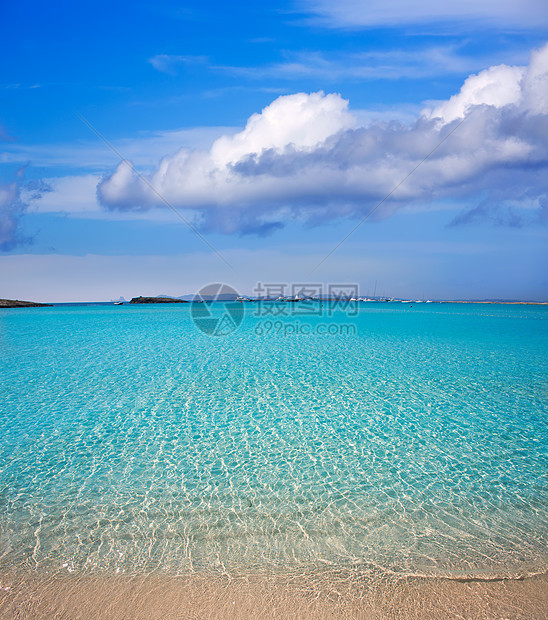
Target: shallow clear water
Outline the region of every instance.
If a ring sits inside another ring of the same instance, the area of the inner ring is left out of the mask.
[[[406,573],[515,575],[543,571],[548,567],[548,306],[405,304],[360,304],[358,314],[299,318],[301,323],[352,324],[357,333],[295,334],[283,328],[260,333],[250,304],[240,329],[226,337],[210,337],[195,329],[188,306],[110,306],[0,310],[0,567],[76,571],[185,573],[190,571],[365,566]],[[279,318],[284,327],[296,318]]]

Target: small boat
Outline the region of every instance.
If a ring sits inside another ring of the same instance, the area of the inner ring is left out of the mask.
[[[123,305],[123,302],[119,301],[118,302],[114,302],[114,305]]]

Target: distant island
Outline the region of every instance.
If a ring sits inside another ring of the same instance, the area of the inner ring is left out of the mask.
[[[0,299],[0,308],[7,308],[30,307],[51,307],[51,304],[46,304],[28,301],[15,300],[5,299]]]
[[[145,304],[168,303],[190,303],[185,300],[167,297],[147,297],[139,296],[131,299],[130,304]]]
[[[354,297],[350,298],[322,296],[315,297],[281,296],[277,298],[269,297],[259,297],[237,296],[233,294],[211,295],[198,295],[194,294],[177,297],[170,297],[165,295],[153,296],[141,296],[132,298],[129,304],[153,304],[202,302],[271,302],[275,303],[308,302],[374,302],[414,304],[427,303],[433,303],[444,304],[448,303],[459,304],[501,304],[524,305],[548,305],[547,301],[492,300],[487,299],[479,300],[408,299],[388,297]],[[123,301],[113,302],[118,305],[129,302]]]

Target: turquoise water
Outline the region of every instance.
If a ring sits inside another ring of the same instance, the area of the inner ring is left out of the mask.
[[[352,325],[333,334],[295,333],[285,329],[296,317],[279,318],[278,329],[260,330],[250,304],[240,329],[225,337],[211,337],[199,332],[191,321],[189,306],[110,306],[0,310],[0,568],[75,571],[184,573],[201,570],[228,571],[322,567],[373,567],[410,574],[527,574],[548,568],[548,307],[534,306],[361,303],[355,318],[339,311],[332,316],[298,318],[302,324]]]

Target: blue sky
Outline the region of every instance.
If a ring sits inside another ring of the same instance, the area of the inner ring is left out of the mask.
[[[548,299],[548,53],[547,42],[548,10],[543,2],[435,2],[294,0],[274,3],[161,2],[3,3],[0,13],[0,43],[5,60],[0,77],[0,297],[54,301],[106,300],[123,296],[190,293],[211,282],[224,281],[249,294],[259,282],[357,282],[365,295],[378,283],[378,293],[402,297]],[[416,171],[369,217],[368,213],[416,167]],[[325,262],[319,263],[364,218],[368,218]],[[132,164],[123,164],[107,143]]]

